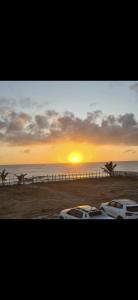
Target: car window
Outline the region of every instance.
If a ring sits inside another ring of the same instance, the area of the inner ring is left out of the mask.
[[[102,215],[102,211],[98,210],[96,210],[89,213],[90,218],[91,217],[93,217],[97,216]]]
[[[116,202],[114,201],[112,201],[111,204],[112,207],[116,207]]]
[[[127,211],[135,212],[138,212],[138,206],[128,206],[126,207]]]
[[[68,214],[74,217],[78,218],[82,218],[83,216],[83,212],[77,209],[70,209],[72,210],[68,211]]]
[[[121,209],[123,208],[123,205],[117,202],[116,201],[116,206],[114,207]]]

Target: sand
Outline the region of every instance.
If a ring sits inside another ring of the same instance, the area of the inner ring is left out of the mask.
[[[84,179],[76,181],[46,183],[42,183],[27,185],[4,187],[0,187],[0,219],[31,219],[40,216],[47,218],[53,218],[63,209],[73,207],[77,205],[81,205],[86,204],[98,207],[101,203],[114,199],[124,198],[128,198],[134,200],[138,200],[138,179],[132,178],[125,178],[117,177],[111,178],[89,179]]]

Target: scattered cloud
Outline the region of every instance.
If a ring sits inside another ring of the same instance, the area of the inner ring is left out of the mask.
[[[23,145],[40,144],[42,143],[51,145],[54,143],[61,143],[67,141],[73,141],[85,143],[85,142],[94,144],[98,145],[112,145],[110,144],[119,145],[124,145],[133,146],[138,145],[138,123],[133,113],[127,113],[119,116],[111,115],[105,116],[101,110],[97,110],[90,112],[88,112],[86,118],[82,119],[77,117],[71,112],[66,111],[62,114],[60,114],[54,110],[48,110],[41,114],[37,114],[33,117],[29,114],[25,112],[20,112],[18,113],[14,110],[4,112],[0,110],[0,139],[1,143],[5,143],[9,145]]]
[[[59,113],[54,110],[47,110],[45,113],[48,118],[52,118],[59,115]],[[71,113],[69,112],[65,112],[65,114],[67,113]]]
[[[19,99],[18,104],[23,108],[29,108],[34,106],[37,105],[37,102],[32,101],[30,97],[25,97],[27,98],[23,98]]]
[[[0,97],[0,110],[1,112],[5,112],[8,111],[8,110],[16,107],[17,103],[15,98],[10,98]]]
[[[51,103],[47,101],[41,102],[34,101],[29,97],[25,97],[27,98],[21,98],[18,102],[19,105],[23,108],[44,108],[44,107],[49,105]]]
[[[128,128],[130,128],[138,124],[134,117],[134,114],[132,113],[127,113],[124,115],[120,115],[118,119],[119,123],[121,123],[123,127]]]
[[[26,113],[22,112],[18,114],[14,112],[11,112],[8,117],[6,121],[6,118],[5,119],[6,133],[10,133],[19,132],[21,133],[25,128],[26,124],[28,124],[31,120],[32,119],[30,115]],[[8,122],[7,122],[8,119],[10,121]]]
[[[23,153],[27,154],[31,152],[31,150],[29,149],[25,149],[20,151],[22,153]]]
[[[30,149],[25,149],[23,152],[26,154],[30,153]]]
[[[47,128],[49,126],[48,119],[47,121],[46,116],[40,115],[36,115],[35,118],[36,123],[39,128],[40,129]]]
[[[9,109],[18,108],[16,107],[25,109],[34,108],[43,108],[49,105],[51,103],[48,101],[41,102],[39,101],[35,101],[30,98],[31,97],[17,98],[12,98],[0,97],[0,109],[3,111],[5,111]]]
[[[124,153],[128,153],[135,154],[136,152],[136,151],[132,149],[128,149],[124,151]]]
[[[132,150],[130,149],[126,150],[125,149],[124,153],[132,152]]]
[[[52,103],[48,101],[46,101],[42,103],[37,103],[37,107],[40,108],[45,108],[43,107],[48,106]]]
[[[92,107],[96,105],[97,103],[98,102],[93,102],[88,105],[91,107]]]
[[[0,97],[0,107],[3,106],[8,106],[11,105],[9,106],[16,105],[16,99],[14,98],[12,98]]]

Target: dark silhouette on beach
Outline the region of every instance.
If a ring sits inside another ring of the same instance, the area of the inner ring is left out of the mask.
[[[107,173],[111,176],[114,176],[114,170],[117,165],[118,164],[113,164],[112,160],[110,163],[107,162],[102,169],[105,170],[103,171]]]
[[[9,173],[5,171],[7,170],[3,169],[0,173],[0,177],[2,181],[2,184],[4,184],[7,176],[8,176]]]

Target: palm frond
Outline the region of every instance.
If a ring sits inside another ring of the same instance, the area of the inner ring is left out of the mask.
[[[104,171],[105,172],[109,174],[110,174],[110,176],[114,175],[114,170],[117,165],[118,164],[113,164],[112,160],[111,162],[107,163],[109,162],[105,163],[105,164],[103,168],[102,168]]]

